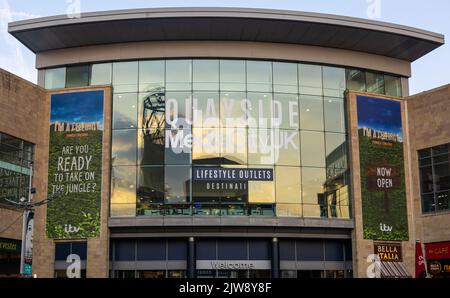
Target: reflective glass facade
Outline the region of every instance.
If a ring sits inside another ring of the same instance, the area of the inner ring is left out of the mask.
[[[113,84],[112,138],[111,217],[128,216],[197,215],[208,216],[267,216],[349,218],[349,182],[344,92],[349,89],[401,96],[400,78],[358,70],[309,64],[254,60],[202,59],[171,59],[101,63],[66,71],[66,84],[76,82],[82,85],[89,79],[90,85]],[[199,181],[192,178],[192,167],[272,169],[274,178],[269,181]],[[46,87],[50,89],[61,87],[54,73],[60,69],[46,70]],[[88,75],[81,75],[88,68]]]

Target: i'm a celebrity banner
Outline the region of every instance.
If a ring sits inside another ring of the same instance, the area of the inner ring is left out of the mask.
[[[47,206],[47,224],[46,229],[48,238],[55,239],[72,239],[94,237],[98,237],[100,232],[101,185],[102,173],[102,151],[104,92],[100,91],[91,91],[60,93],[51,95],[49,158],[48,185],[48,195],[55,198]]]
[[[401,105],[398,101],[362,96],[357,96],[357,105],[360,163],[363,223],[364,238],[379,240],[408,240],[407,204],[405,186],[404,160]]]

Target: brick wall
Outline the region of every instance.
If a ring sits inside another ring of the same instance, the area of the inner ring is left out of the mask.
[[[420,182],[418,158],[418,150],[443,144],[450,143],[450,85],[446,85],[432,90],[406,98],[408,113],[411,144],[411,160],[413,193],[415,217],[416,238],[424,243],[446,241],[450,241],[450,212],[446,212],[435,214],[422,214],[420,190]]]
[[[18,77],[0,68],[0,132],[8,134],[35,144],[36,151],[42,147],[42,139],[40,136],[42,129],[43,120],[40,114],[45,104],[45,91],[41,88],[34,84]],[[22,227],[22,212],[17,210],[7,209],[0,208],[0,237],[4,238],[21,239]],[[9,226],[10,226],[6,231],[1,232]],[[40,166],[38,161],[36,167]]]

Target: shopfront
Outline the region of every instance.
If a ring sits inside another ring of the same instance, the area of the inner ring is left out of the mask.
[[[441,242],[437,243],[429,243],[425,244],[426,258],[427,262],[428,272],[430,274],[435,278],[450,278],[450,242]]]
[[[21,241],[12,239],[0,238],[0,277],[18,277],[20,272],[20,263],[21,245]]]
[[[197,278],[269,278],[276,275],[274,271],[278,271],[278,276],[284,278],[337,278],[352,277],[351,246],[349,240],[327,239],[291,239],[261,238],[248,239],[242,238],[199,238],[192,242],[185,238],[163,239],[114,239],[111,243],[111,255],[110,259],[111,277],[120,278],[183,278],[189,276],[189,271],[193,269]],[[189,263],[196,267],[189,269]]]

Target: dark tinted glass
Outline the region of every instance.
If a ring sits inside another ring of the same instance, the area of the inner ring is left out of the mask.
[[[324,260],[323,243],[322,241],[312,240],[307,240],[303,241],[297,241],[297,258],[298,260],[309,261],[319,261]]]
[[[196,242],[196,258],[199,260],[216,260],[216,241],[214,240],[200,240]]]
[[[218,259],[221,260],[247,260],[248,258],[247,247],[247,243],[246,241],[238,240],[219,240],[218,243]]]
[[[137,260],[166,260],[166,241],[162,240],[139,240],[137,243]]]
[[[88,86],[89,82],[89,78],[90,66],[88,65],[85,65],[81,66],[77,66],[67,67],[66,72],[66,88],[79,87],[84,86]]]
[[[115,241],[115,260],[118,261],[134,261],[135,259],[135,241],[131,240],[119,240]]]
[[[271,259],[271,255],[270,242],[266,240],[250,240],[249,243],[249,259],[252,260],[269,260]]]
[[[168,260],[187,260],[187,249],[188,251],[187,242],[184,240],[169,240],[168,243]]]

